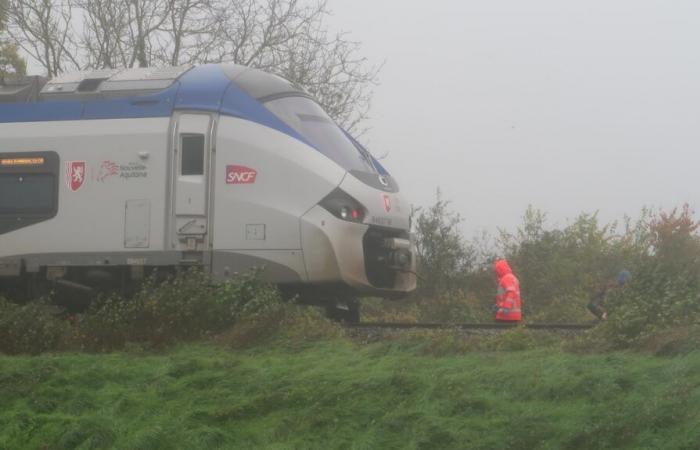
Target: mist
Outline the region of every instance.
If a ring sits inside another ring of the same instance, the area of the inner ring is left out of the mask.
[[[643,206],[670,208],[686,203],[696,207],[700,202],[695,175],[700,159],[697,149],[700,138],[700,56],[694,47],[700,36],[700,3],[688,1],[593,1],[583,2],[497,0],[492,2],[441,0],[430,2],[357,0],[352,2],[332,1],[333,26],[351,32],[352,38],[363,42],[363,51],[373,63],[385,62],[373,100],[369,132],[363,137],[375,155],[388,154],[384,161],[414,205],[432,204],[438,186],[464,219],[465,233],[516,227],[528,204],[547,212],[552,224],[564,224],[580,212],[597,212],[604,222],[639,213]]]

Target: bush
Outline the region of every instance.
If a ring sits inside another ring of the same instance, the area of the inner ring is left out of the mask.
[[[589,322],[595,319],[586,307],[591,297],[621,270],[626,269],[632,273],[632,280],[625,289],[614,289],[608,296],[607,304],[610,320],[597,329],[590,339],[598,339],[594,347],[624,348],[638,345],[671,328],[688,326],[700,318],[700,239],[697,231],[700,227],[688,205],[670,212],[643,209],[637,222],[627,218],[620,223],[601,224],[596,214],[581,214],[564,227],[554,228],[548,225],[546,214],[529,206],[525,213],[522,224],[514,233],[502,231],[494,242],[483,236],[478,240],[466,241],[459,232],[460,217],[449,210],[449,203],[438,195],[435,205],[420,211],[415,229],[421,258],[419,289],[414,299],[394,304],[373,302],[365,310],[365,317],[375,320],[433,322],[491,321],[492,315],[487,308],[494,303],[496,279],[491,267],[495,254],[508,259],[520,281],[525,321],[554,323]]]
[[[418,288],[418,295],[432,297],[451,293],[454,289],[459,289],[463,284],[465,275],[470,271],[474,263],[475,255],[469,246],[465,245],[463,238],[458,228],[462,221],[459,215],[449,210],[449,202],[442,199],[440,189],[436,195],[436,202],[426,210],[418,210],[418,216],[416,222],[417,249],[420,263],[418,270],[421,281]]]
[[[127,300],[117,296],[108,296],[97,301],[81,319],[79,325],[80,340],[84,348],[93,351],[104,351],[122,348],[129,342],[147,343],[156,347],[172,344],[176,342],[196,340],[218,333],[230,327],[243,315],[251,319],[257,315],[276,308],[282,300],[274,286],[261,282],[256,272],[241,275],[233,281],[215,284],[209,275],[192,268],[161,283],[156,283],[155,277],[148,279],[134,297]]]
[[[284,345],[290,348],[295,348],[303,346],[310,342],[338,338],[344,336],[344,330],[339,324],[328,319],[322,311],[313,307],[278,303],[273,307],[267,307],[252,313],[245,313],[233,328],[216,337],[217,342],[232,348],[240,349],[253,347],[277,339],[281,340]]]
[[[500,351],[522,351],[534,348],[537,343],[537,341],[532,331],[530,331],[522,327],[518,327],[504,332],[503,332],[496,336],[493,341],[493,348]]]
[[[67,342],[71,332],[70,326],[68,322],[59,317],[60,311],[46,300],[35,301],[24,305],[13,304],[0,297],[0,352],[11,354],[37,354],[62,348]]]
[[[97,298],[85,313],[66,320],[63,311],[46,300],[17,305],[0,298],[0,352],[12,354],[21,353],[35,354],[64,348],[103,351],[122,349],[133,343],[144,344],[152,348],[205,338],[222,332],[242,319],[253,321],[272,314],[281,307],[282,301],[277,289],[261,281],[256,272],[241,275],[234,280],[218,284],[212,282],[211,275],[192,269],[171,277],[160,283],[156,282],[155,276],[147,279],[132,298],[126,299],[114,294]]]
[[[405,316],[407,311],[419,321],[427,320],[444,322],[457,321],[490,321],[494,316],[488,312],[495,299],[496,277],[491,266],[497,255],[508,259],[520,281],[526,320],[552,322],[588,322],[594,317],[585,309],[591,295],[600,289],[605,282],[623,268],[631,268],[648,247],[652,214],[646,209],[637,224],[626,219],[622,227],[615,223],[604,225],[599,222],[596,214],[581,214],[563,229],[552,229],[547,226],[546,214],[531,207],[526,210],[522,224],[515,233],[502,232],[494,241],[484,234],[470,241],[465,240],[460,233],[461,218],[449,209],[449,202],[443,200],[439,192],[435,204],[419,212],[415,231],[420,258],[419,275],[419,288],[414,301],[407,301],[404,310],[388,304],[384,312],[375,307],[371,309],[373,316]]]
[[[641,346],[657,335],[665,335],[669,329],[686,327],[695,324],[700,318],[700,238],[695,234],[699,224],[694,221],[692,211],[686,206],[680,210],[674,210],[670,213],[662,213],[651,221],[649,229],[650,236],[648,250],[636,265],[634,278],[625,288],[614,293],[609,302],[609,320],[599,332],[608,339],[613,347]]]
[[[132,298],[127,299],[115,294],[99,297],[85,313],[70,321],[64,319],[65,313],[47,301],[35,302],[22,306],[0,299],[0,351],[7,353],[38,353],[66,348],[93,351],[110,351],[144,345],[153,348],[215,336],[218,341],[239,348],[248,347],[278,337],[291,346],[298,346],[308,341],[338,337],[344,334],[339,325],[328,320],[319,309],[284,303],[275,287],[260,280],[257,272],[244,274],[231,281],[215,284],[208,274],[192,269],[157,283],[155,276],[147,279]]]
[[[601,225],[595,214],[581,214],[563,229],[547,229],[546,224],[546,214],[529,207],[523,218],[523,223],[516,233],[501,233],[498,244],[503,255],[507,257],[520,281],[526,318],[550,322],[579,322],[593,319],[586,309],[590,296],[601,288],[607,280],[614,276],[623,268],[629,268],[633,265],[637,255],[645,250],[632,235],[632,231],[637,229],[629,226],[620,234],[617,224]]]
[[[427,322],[452,323],[479,322],[492,320],[492,314],[488,306],[471,291],[461,290],[456,290],[431,297],[421,296],[415,296],[409,299],[397,301],[377,299],[363,300],[362,305],[362,316],[364,322],[384,322],[423,323]]]
[[[700,346],[700,326],[695,325],[689,326],[681,326],[668,329],[654,334],[640,341],[638,347],[640,350],[660,356],[675,356],[689,353],[697,350]]]

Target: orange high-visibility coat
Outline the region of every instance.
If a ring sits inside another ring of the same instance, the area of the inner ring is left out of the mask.
[[[498,276],[498,290],[496,298],[496,303],[497,309],[496,316],[496,320],[503,321],[520,321],[522,318],[522,301],[521,301],[519,280],[515,277],[510,266],[505,259],[499,260],[495,263],[495,270]]]

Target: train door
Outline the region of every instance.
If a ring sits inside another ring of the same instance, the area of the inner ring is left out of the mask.
[[[209,245],[212,241],[210,216],[212,192],[210,188],[213,174],[211,168],[213,164],[213,138],[215,130],[215,118],[210,114],[182,113],[175,116],[172,151],[173,159],[171,165],[173,173],[171,191],[171,213],[170,248],[183,253],[181,263],[209,265]]]

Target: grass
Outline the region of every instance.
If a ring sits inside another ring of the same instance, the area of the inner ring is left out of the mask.
[[[145,354],[138,351],[100,355],[61,354],[32,357],[0,357],[0,449],[213,449],[217,448],[324,449],[376,449],[380,448],[437,449],[487,449],[700,448],[700,352],[669,358],[620,353],[582,356],[551,350],[530,350],[519,352],[475,352],[462,355],[426,356],[425,347],[414,342],[393,341],[361,346],[340,338],[291,348],[281,343],[235,352],[221,346],[200,344],[180,347],[165,354]]]

